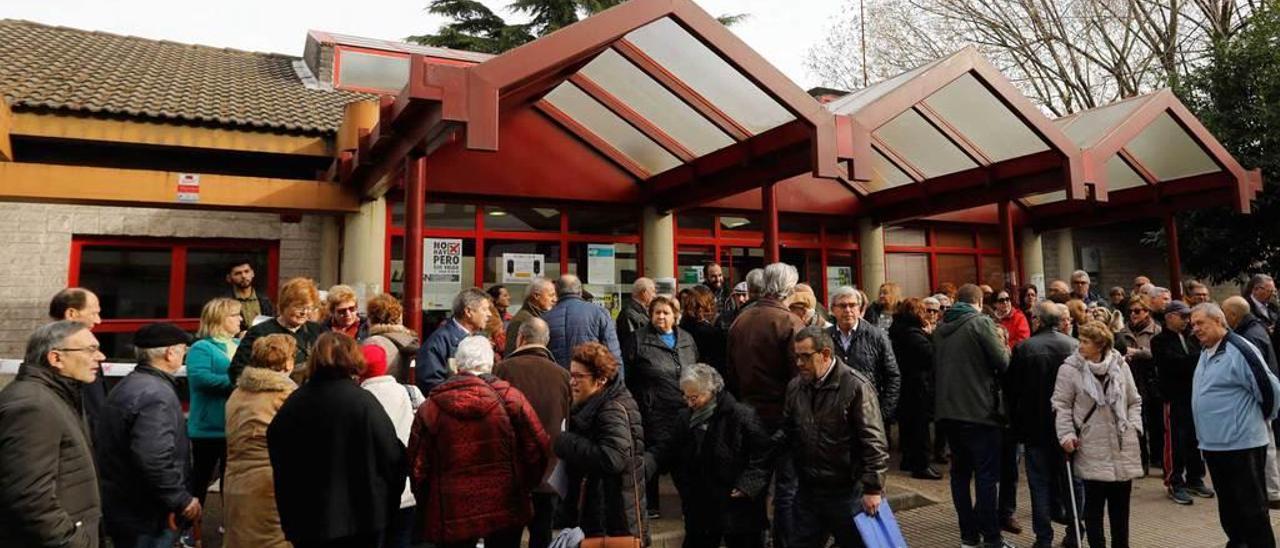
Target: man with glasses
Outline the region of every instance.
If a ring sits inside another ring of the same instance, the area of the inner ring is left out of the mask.
[[[1071,290],[1070,297],[1084,301],[1087,306],[1097,304],[1105,306],[1106,302],[1102,299],[1100,295],[1091,290],[1091,280],[1089,274],[1082,270],[1075,270],[1071,276]]]
[[[1185,300],[1185,304],[1190,307],[1193,307],[1206,302],[1211,302],[1209,289],[1205,284],[1198,281],[1193,280],[1186,283]]]
[[[831,309],[836,321],[834,325],[827,328],[827,333],[836,343],[835,352],[841,362],[873,379],[882,414],[891,423],[897,407],[901,383],[900,372],[887,333],[872,322],[863,320],[867,297],[859,290],[844,285],[832,291]]]
[[[1125,358],[1128,363],[1143,402],[1144,437],[1141,456],[1145,474],[1151,465],[1162,466],[1164,428],[1163,417],[1163,401],[1159,393],[1151,344],[1154,337],[1161,332],[1161,325],[1153,318],[1154,310],[1150,300],[1142,294],[1130,299],[1127,308],[1129,321],[1126,328],[1116,333],[1116,338],[1125,342]]]

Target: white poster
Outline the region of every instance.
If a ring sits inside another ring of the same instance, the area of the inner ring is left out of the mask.
[[[545,259],[543,254],[517,253],[503,253],[502,261],[499,266],[502,272],[502,282],[508,284],[513,283],[526,284],[531,282],[533,278],[540,277],[545,274]]]
[[[837,288],[844,286],[853,286],[852,268],[845,266],[827,266],[827,291],[830,292]]]
[[[450,310],[454,296],[461,291],[463,243],[461,239],[444,239],[426,238],[424,242],[423,310]]]
[[[588,244],[587,248],[588,262],[588,284],[599,285],[615,285],[616,268],[615,264],[616,254],[614,244]]]

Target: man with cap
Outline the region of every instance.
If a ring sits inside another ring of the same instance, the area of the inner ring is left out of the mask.
[[[1172,301],[1165,307],[1165,329],[1152,338],[1151,347],[1159,389],[1164,398],[1163,417],[1168,425],[1164,432],[1164,480],[1168,497],[1177,504],[1191,505],[1194,497],[1211,498],[1216,493],[1204,484],[1205,466],[1199,450],[1191,404],[1193,379],[1201,348],[1199,342],[1192,334],[1190,320],[1191,308],[1182,301]]]
[[[106,530],[117,548],[170,547],[184,525],[198,520],[202,510],[199,500],[191,494],[188,486],[190,466],[189,445],[175,374],[182,365],[192,336],[170,322],[145,325],[133,336],[138,364],[109,394],[97,430],[94,434],[97,460],[101,468],[102,499],[106,514]]]

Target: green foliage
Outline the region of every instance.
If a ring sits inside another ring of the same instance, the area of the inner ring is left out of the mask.
[[[1280,178],[1280,7],[1273,6],[1255,13],[1245,28],[1230,39],[1215,46],[1206,65],[1189,76],[1177,92],[1222,144],[1247,168],[1260,167],[1266,180]],[[1250,215],[1240,215],[1223,208],[1192,211],[1179,215],[1179,230],[1184,268],[1195,275],[1221,283],[1255,272],[1280,273],[1280,188],[1273,182],[1265,185]]]

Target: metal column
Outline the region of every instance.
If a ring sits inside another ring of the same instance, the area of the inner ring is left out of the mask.
[[[405,326],[422,336],[422,309],[424,257],[424,214],[426,187],[426,157],[411,157],[406,160],[405,177],[405,228],[404,247],[405,275],[403,287],[405,308],[404,319]]]

